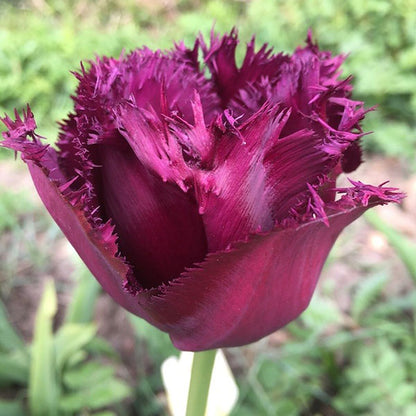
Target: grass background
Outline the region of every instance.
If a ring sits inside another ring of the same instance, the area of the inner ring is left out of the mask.
[[[378,104],[378,110],[368,115],[364,128],[375,132],[364,139],[368,162],[355,176],[377,184],[389,178],[408,193],[408,200],[401,209],[389,208],[356,223],[343,234],[328,260],[318,291],[306,313],[285,329],[251,346],[225,351],[240,387],[240,399],[232,415],[415,415],[416,411],[415,241],[416,171],[416,0],[366,1],[292,0],[212,1],[194,0],[99,0],[0,1],[0,114],[23,108],[29,101],[37,119],[40,133],[53,143],[57,134],[56,120],[63,118],[71,108],[70,96],[76,85],[70,70],[78,70],[80,61],[94,58],[95,54],[114,56],[142,45],[164,49],[183,39],[189,46],[200,30],[207,37],[214,24],[216,31],[223,32],[237,26],[243,43],[256,33],[257,45],[267,42],[277,50],[289,52],[302,43],[309,27],[322,48],[349,55],[344,68],[344,75],[354,75],[354,97],[370,106]],[[41,206],[22,167],[13,161],[10,152],[0,150],[0,295],[6,305],[0,317],[0,338],[12,340],[0,345],[0,415],[37,413],[35,402],[45,403],[49,412],[67,415],[165,415],[166,410],[159,369],[164,358],[176,352],[166,337],[140,320],[129,318],[93,286],[92,280]],[[113,389],[94,389],[84,381],[87,367],[89,377],[104,366],[108,371],[101,378]],[[49,367],[51,390],[39,389],[42,380],[34,378],[34,362]],[[52,352],[45,358],[36,335],[37,331],[46,334]],[[62,352],[63,340],[69,335],[78,341],[72,350]],[[43,285],[49,277],[55,277],[56,289]],[[35,314],[51,325],[34,324]],[[39,305],[43,293],[48,316]],[[54,289],[57,293],[57,303],[54,309]]]

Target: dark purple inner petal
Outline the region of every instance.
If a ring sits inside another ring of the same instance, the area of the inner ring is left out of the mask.
[[[341,163],[343,172],[348,173],[355,171],[362,162],[362,152],[360,146],[358,142],[354,142],[344,151]]]
[[[112,219],[119,238],[119,245],[121,253],[132,266],[139,284],[146,288],[155,287],[180,275],[189,266],[204,259],[207,251],[205,233],[197,207],[188,194],[184,193],[174,184],[166,183],[146,170],[140,163],[131,149],[123,143],[119,146],[105,145],[100,146],[100,156],[102,164],[102,204],[108,217]]]

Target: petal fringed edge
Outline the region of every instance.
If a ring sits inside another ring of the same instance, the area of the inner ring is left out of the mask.
[[[215,348],[240,346],[257,340],[282,327],[297,317],[308,306],[327,256],[335,241],[342,230],[372,206],[385,203],[391,199],[388,195],[385,199],[374,199],[365,207],[358,200],[356,206],[341,212],[329,214],[326,221],[318,220],[306,223],[299,226],[275,230],[267,234],[252,235],[247,241],[235,244],[232,249],[208,255],[205,261],[195,268],[188,270],[170,284],[153,291],[139,294],[138,300],[151,317],[155,325],[169,333],[174,345],[181,350],[197,351]]]

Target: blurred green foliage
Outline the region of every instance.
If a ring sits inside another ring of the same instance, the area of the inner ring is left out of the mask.
[[[416,411],[416,343],[414,313],[416,295],[414,291],[406,297],[393,297],[386,299],[382,292],[389,280],[386,274],[379,271],[366,277],[356,288],[352,309],[361,313],[355,317],[349,316],[351,327],[339,328],[337,324],[341,321],[340,308],[330,296],[316,294],[310,306],[299,319],[287,327],[289,338],[279,348],[262,345],[253,363],[247,364],[241,351],[232,350],[232,354],[245,364],[248,369],[244,377],[240,377],[240,400],[232,416],[261,415],[347,415],[362,416],[413,415]]]
[[[266,42],[280,50],[290,52],[305,40],[307,29],[311,28],[321,47],[335,52],[349,54],[344,69],[344,75],[354,74],[354,96],[369,106],[378,105],[378,111],[366,117],[365,130],[375,132],[365,140],[369,149],[405,158],[414,163],[416,139],[416,0],[372,0],[364,2],[356,0],[337,2],[330,0],[294,0],[290,2],[279,0],[233,0],[226,2],[218,0],[168,0],[164,1],[130,0],[103,0],[95,2],[88,0],[77,0],[70,2],[55,0],[27,0],[14,3],[2,2],[0,14],[3,23],[0,33],[0,113],[11,112],[13,108],[22,109],[28,101],[34,110],[42,134],[54,141],[58,132],[54,122],[63,118],[71,109],[70,96],[76,84],[69,71],[78,69],[80,60],[93,59],[95,55],[119,56],[123,48],[127,51],[145,45],[154,48],[169,48],[173,41],[184,39],[189,45],[200,30],[207,37],[215,22],[215,30],[222,32],[236,26],[245,42],[255,33],[259,44]]]
[[[33,205],[25,193],[12,191],[11,190],[0,187],[0,233],[8,229],[13,229],[18,225],[19,217],[26,213],[33,211]]]
[[[64,416],[79,415],[97,415],[107,408],[114,406],[131,395],[131,389],[127,383],[115,374],[115,362],[118,356],[105,341],[97,337],[95,325],[88,323],[75,323],[69,320],[54,333],[53,328],[54,318],[57,311],[57,299],[53,281],[46,281],[44,292],[36,316],[33,341],[27,346],[10,324],[4,307],[0,300],[0,388],[21,391],[15,400],[0,400],[0,416],[16,415],[47,416],[60,415]],[[116,415],[108,410],[107,415]],[[94,308],[94,301],[89,307]],[[27,396],[27,401],[22,399]]]

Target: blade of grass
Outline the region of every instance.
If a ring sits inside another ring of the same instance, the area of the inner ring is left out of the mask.
[[[52,416],[57,415],[58,395],[58,387],[56,377],[54,345],[52,329],[53,323],[53,319],[57,309],[57,301],[55,289],[53,281],[46,281],[44,292],[36,316],[32,349],[32,356],[29,381],[29,404],[30,414],[34,416]]]

